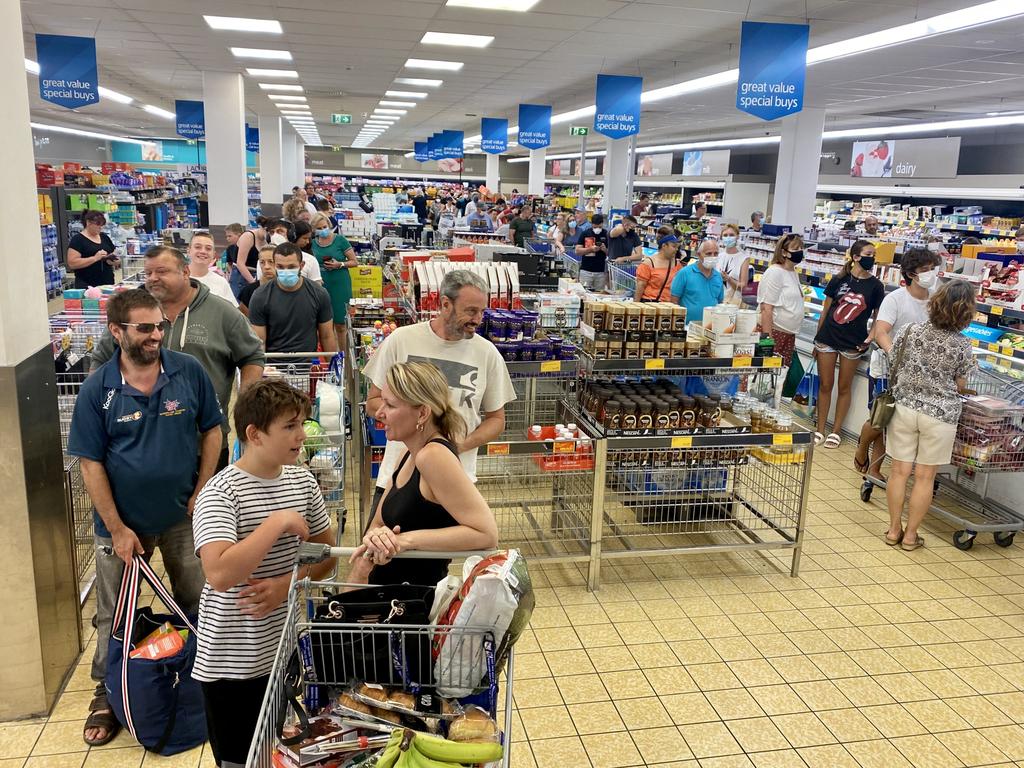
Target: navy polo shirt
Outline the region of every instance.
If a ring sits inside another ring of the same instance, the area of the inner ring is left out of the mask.
[[[187,519],[187,501],[194,491],[198,473],[199,434],[221,425],[224,417],[211,381],[199,362],[192,356],[161,349],[161,373],[152,393],[148,397],[124,382],[120,367],[121,351],[118,347],[113,357],[86,379],[77,397],[70,430],[68,454],[103,463],[118,512],[123,522],[138,535],[156,535]],[[94,510],[95,531],[98,536],[110,537],[109,531]]]

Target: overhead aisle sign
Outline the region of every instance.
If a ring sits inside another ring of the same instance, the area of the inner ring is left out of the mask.
[[[414,159],[418,162],[423,162],[429,160],[428,142],[414,142]]]
[[[640,125],[642,82],[642,77],[608,75],[598,75],[596,86],[596,109],[594,119],[594,130],[612,139],[624,138],[638,133]]]
[[[259,153],[259,131],[258,127],[253,127],[246,124],[245,128],[246,136],[246,148],[248,152]]]
[[[551,106],[520,104],[519,109],[518,140],[519,145],[531,149],[538,149],[547,147],[551,141],[551,120],[552,110]]]
[[[440,135],[435,133],[428,139],[428,151],[430,160],[436,160],[442,158]]]
[[[483,117],[481,121],[481,140],[480,147],[483,152],[490,154],[500,154],[506,151],[508,146],[508,120],[504,119]]]
[[[175,104],[176,124],[176,134],[191,139],[203,138],[205,134],[205,126],[204,105],[203,101],[176,100]]]
[[[799,113],[803,108],[807,50],[809,37],[809,25],[743,22],[742,26],[736,106],[739,110],[768,121]]]
[[[40,96],[44,100],[69,109],[74,109],[99,102],[98,80],[95,39],[84,37],[36,34],[37,59],[40,68],[39,77]]]
[[[441,158],[448,158],[455,159],[463,157],[464,131],[446,130],[442,132],[442,151]]]

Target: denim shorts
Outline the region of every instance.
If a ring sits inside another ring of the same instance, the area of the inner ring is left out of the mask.
[[[847,359],[856,360],[862,359],[866,351],[857,349],[849,350],[838,350],[819,342],[815,342],[814,345],[815,350],[823,353],[832,354],[838,354]]]

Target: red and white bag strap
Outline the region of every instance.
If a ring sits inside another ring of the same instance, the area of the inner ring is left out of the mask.
[[[197,637],[197,630],[166,588],[160,579],[147,562],[141,558],[137,558],[141,574],[151,586],[156,594],[161,600],[167,608],[171,610],[188,628]]]
[[[139,563],[144,562],[141,557],[135,555],[130,566],[126,567],[126,575],[122,580],[122,592],[126,581],[130,581],[128,592],[124,599],[125,607],[121,670],[121,693],[125,717],[125,725],[134,739],[138,741],[136,734],[131,708],[129,689],[129,672],[128,668],[134,630],[139,588]]]

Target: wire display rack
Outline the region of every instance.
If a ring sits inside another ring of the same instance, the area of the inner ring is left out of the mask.
[[[70,528],[72,536],[74,565],[79,585],[80,603],[84,603],[95,580],[94,566],[95,556],[93,505],[85,486],[78,457],[66,457],[64,461],[64,479],[66,503]]]
[[[609,263],[607,266],[608,278],[608,289],[610,293],[622,295],[627,295],[631,297],[635,295],[636,285],[636,265],[622,265]]]

